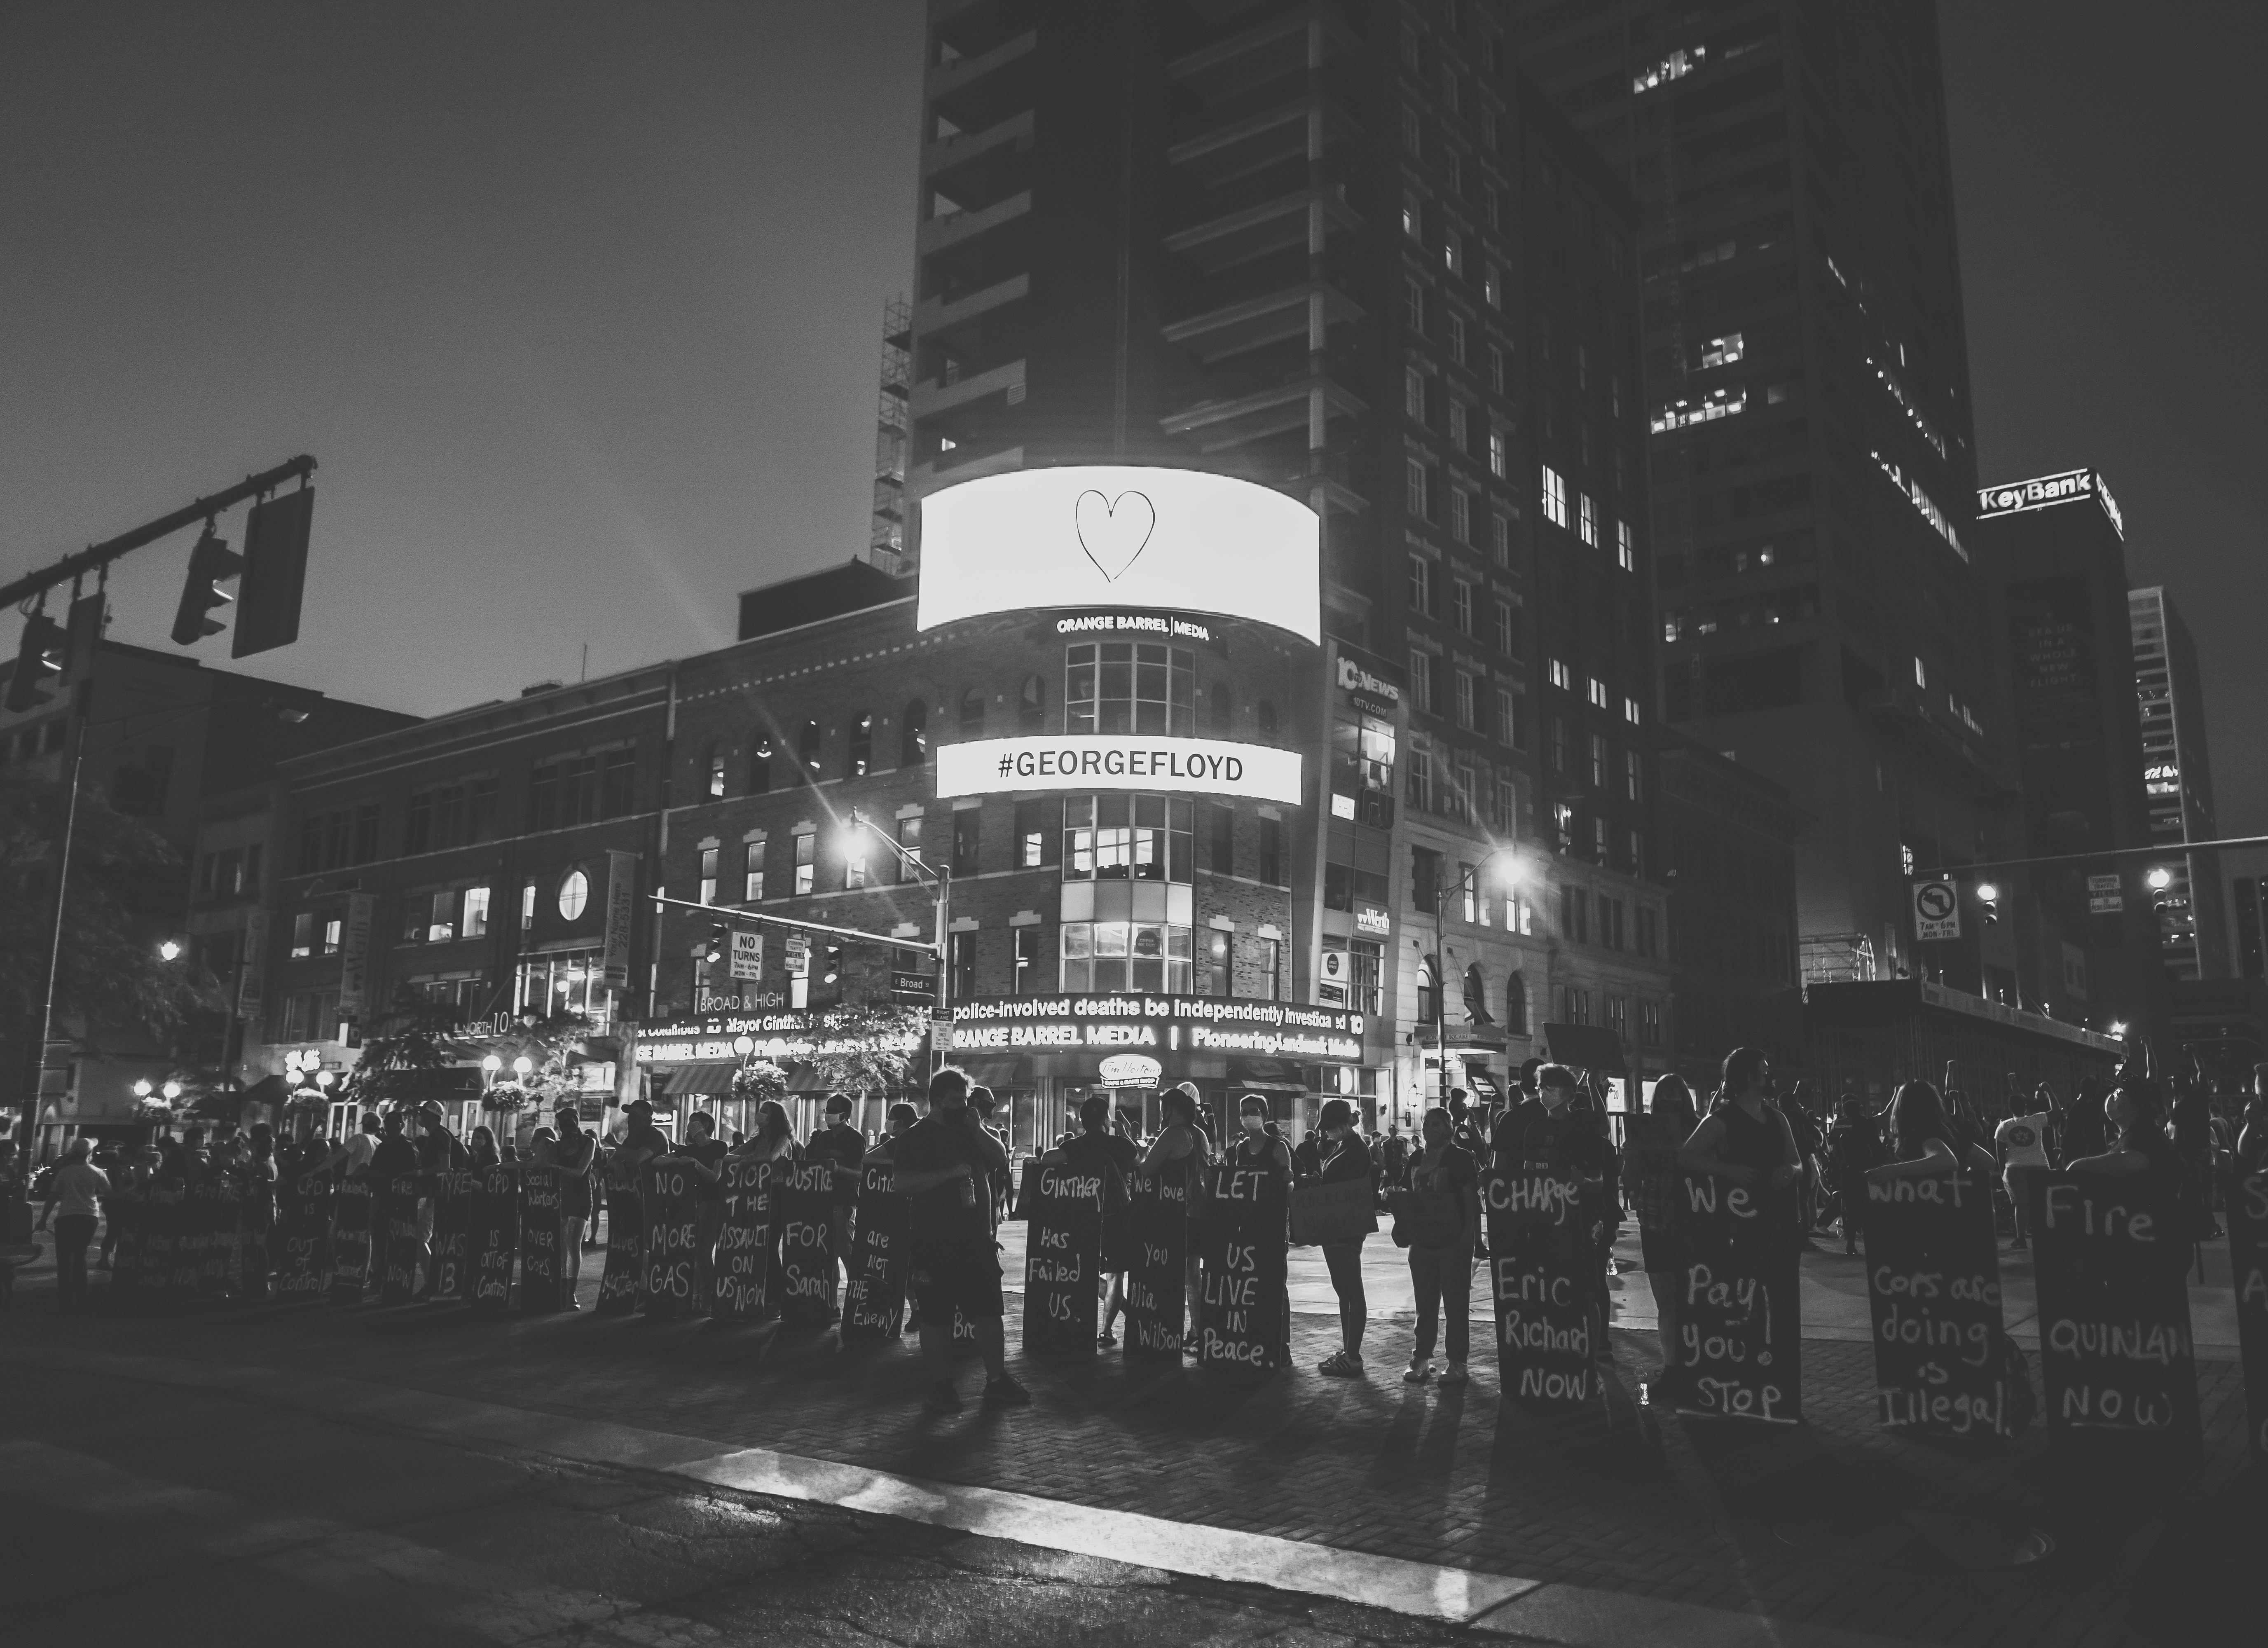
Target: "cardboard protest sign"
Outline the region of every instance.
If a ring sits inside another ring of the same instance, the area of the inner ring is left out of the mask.
[[[782,1286],[779,1309],[783,1321],[792,1325],[825,1327],[836,1312],[836,1274],[831,1249],[830,1218],[833,1196],[833,1163],[827,1159],[774,1162],[771,1186],[772,1218],[778,1232]]]
[[[1203,1240],[1203,1269],[1198,1326],[1200,1362],[1204,1365],[1269,1372],[1287,1364],[1289,1321],[1286,1284],[1287,1186],[1276,1170],[1224,1164],[1212,1168],[1211,1212]]]
[[[2202,1439],[2186,1276],[2193,1246],[2181,1226],[2181,1203],[2144,1175],[2041,1174],[2034,1187],[2036,1272],[2048,1425],[2051,1441],[2067,1445],[2086,1434],[2154,1438],[2173,1446],[2197,1447]]]
[[[609,1154],[605,1167],[605,1206],[608,1236],[605,1262],[596,1309],[600,1314],[630,1313],[637,1308],[643,1279],[641,1253],[644,1219],[639,1187],[638,1165],[617,1151]]]
[[[1599,1395],[1594,1337],[1599,1327],[1595,1249],[1590,1232],[1597,1217],[1579,1176],[1539,1164],[1508,1160],[1490,1165],[1482,1176],[1481,1190],[1487,1239],[1501,1388],[1505,1395],[1535,1401],[1581,1404]]]
[[[478,1187],[471,1201],[470,1238],[473,1303],[484,1308],[503,1309],[508,1306],[520,1235],[520,1168],[499,1164],[477,1174]]]
[[[1157,1173],[1136,1173],[1130,1181],[1132,1247],[1125,1284],[1126,1319],[1125,1352],[1129,1357],[1179,1357],[1185,1346],[1187,1298],[1187,1264],[1190,1238],[1188,1179],[1181,1163],[1174,1163]]]
[[[200,1298],[220,1298],[228,1292],[241,1222],[243,1201],[242,1185],[231,1174],[214,1174],[192,1187],[190,1200],[193,1226],[198,1236],[195,1287]]]
[[[367,1180],[354,1176],[339,1182],[333,1196],[330,1246],[330,1266],[326,1291],[329,1297],[346,1302],[359,1302],[367,1288],[372,1267],[376,1197]]]
[[[563,1179],[559,1170],[550,1165],[528,1163],[520,1167],[519,1286],[517,1308],[527,1313],[553,1313],[567,1307]]]
[[[1867,1177],[1864,1239],[1876,1374],[1878,1424],[1960,1435],[2017,1436],[2022,1425],[2012,1416],[2029,1412],[2029,1394],[2011,1393],[1990,1186],[1962,1173],[1901,1178],[1876,1171]]]
[[[2268,1171],[2235,1176],[2226,1202],[2240,1342],[2245,1373],[2247,1438],[2256,1468],[2268,1462]]]
[[[641,1176],[645,1220],[641,1308],[649,1315],[674,1318],[691,1315],[698,1310],[698,1181],[682,1159],[666,1158],[646,1165]]]
[[[1786,1195],[1713,1175],[1683,1173],[1675,1209],[1679,1250],[1678,1343],[1672,1348],[1681,1411],[1796,1424],[1800,1417],[1800,1349],[1794,1213]]]
[[[876,1343],[900,1335],[904,1320],[910,1210],[908,1198],[895,1193],[895,1167],[889,1161],[869,1159],[865,1166],[858,1199],[853,1256],[844,1301],[841,1338],[844,1345]]]
[[[712,1313],[719,1319],[747,1324],[766,1320],[775,1307],[770,1292],[774,1262],[770,1188],[772,1166],[751,1157],[728,1157],[722,1166],[723,1214],[718,1239]]]
[[[1066,1164],[1035,1162],[1026,1180],[1026,1215],[1028,1224],[1025,1299],[1024,1345],[1027,1352],[1092,1358],[1095,1349],[1104,1183],[1102,1173]]]
[[[320,1298],[324,1291],[328,1228],[331,1212],[333,1181],[329,1172],[296,1173],[278,1185],[276,1237],[279,1262],[274,1279],[274,1293],[278,1299],[306,1301]]]
[[[104,1204],[114,1239],[109,1291],[114,1298],[130,1302],[143,1286],[144,1257],[149,1223],[146,1188],[140,1195],[119,1195]]]
[[[428,1175],[433,1207],[431,1270],[431,1282],[426,1296],[433,1302],[464,1302],[471,1298],[475,1205],[480,1191],[481,1174],[469,1171],[438,1171]]]
[[[383,1243],[380,1279],[380,1304],[406,1303],[414,1297],[423,1247],[417,1228],[420,1201],[427,1175],[412,1173],[393,1175],[382,1187],[378,1199],[377,1218]]]

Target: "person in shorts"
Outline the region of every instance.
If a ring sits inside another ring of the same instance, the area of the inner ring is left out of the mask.
[[[990,1182],[1007,1168],[1006,1154],[968,1106],[970,1083],[965,1072],[948,1065],[931,1078],[929,1114],[897,1139],[894,1153],[896,1189],[909,1198],[912,1266],[909,1280],[920,1313],[920,1340],[931,1382],[924,1406],[935,1416],[960,1412],[964,1406],[953,1381],[951,1339],[956,1311],[973,1325],[986,1370],[985,1406],[997,1407],[1028,1404],[1029,1394],[1005,1369],[1002,1289]]]

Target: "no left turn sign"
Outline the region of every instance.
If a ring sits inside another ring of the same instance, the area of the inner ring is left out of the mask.
[[[1958,896],[1954,884],[1947,880],[1926,880],[1914,883],[1912,895],[1917,940],[1926,941],[1959,938],[1961,933]]]

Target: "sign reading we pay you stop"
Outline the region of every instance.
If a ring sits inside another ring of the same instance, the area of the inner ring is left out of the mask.
[[[1959,902],[1955,887],[1950,880],[1922,880],[1912,885],[1912,901],[1916,935],[1918,941],[1956,939],[1961,937]]]

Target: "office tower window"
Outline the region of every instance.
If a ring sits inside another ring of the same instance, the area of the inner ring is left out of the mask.
[[[1615,531],[1617,565],[1623,570],[1633,573],[1637,570],[1632,532],[1629,521],[1617,519]]]
[[[1491,430],[1488,439],[1488,464],[1491,474],[1498,478],[1506,478],[1509,470],[1509,441],[1506,433],[1500,430]]]
[[[1425,464],[1412,457],[1405,462],[1405,511],[1412,517],[1420,520],[1430,520],[1428,472]]]
[[[1497,742],[1507,747],[1517,747],[1517,723],[1516,695],[1511,689],[1500,688],[1495,690],[1496,717],[1493,732]]]
[[[747,902],[759,902],[765,897],[764,884],[766,841],[757,840],[745,843],[744,857],[744,882],[743,901]]]
[[[1553,716],[1550,723],[1550,769],[1556,775],[1565,775],[1572,766],[1572,725],[1565,717]]]
[[[1505,394],[1506,382],[1506,349],[1491,343],[1486,349],[1486,378],[1490,387],[1494,393]]]
[[[1404,320],[1407,329],[1414,335],[1422,337],[1425,334],[1425,294],[1423,283],[1413,276],[1405,278],[1404,291]]]
[[[1512,562],[1512,536],[1510,518],[1498,513],[1491,518],[1491,549],[1492,558],[1498,566],[1509,567]]]
[[[722,798],[725,793],[725,764],[724,756],[712,746],[707,756],[706,764],[707,770],[706,792],[711,798]]]
[[[1464,264],[1463,239],[1460,232],[1453,228],[1444,230],[1442,246],[1443,264],[1451,273],[1462,276]]]
[[[1642,717],[1642,710],[1640,702],[1637,697],[1625,695],[1623,703],[1623,714],[1625,721],[1632,725],[1639,725]]]
[[[1431,713],[1432,709],[1431,655],[1420,650],[1412,649],[1410,655],[1410,677],[1412,708],[1421,712]]]
[[[1462,317],[1451,312],[1445,317],[1445,340],[1451,360],[1461,365],[1467,364],[1467,326]]]
[[[1541,482],[1541,504],[1545,518],[1554,525],[1565,527],[1569,521],[1566,489],[1564,479],[1555,469],[1548,466],[1540,466]]]
[[[1471,583],[1456,578],[1453,583],[1453,619],[1460,633],[1469,636],[1474,634],[1474,591]]]
[[[1455,676],[1455,719],[1461,727],[1470,729],[1476,725],[1476,678],[1467,672],[1458,671]]]
[[[1588,494],[1578,494],[1578,534],[1581,541],[1588,547],[1598,548],[1601,542],[1598,513],[1594,501]]]
[[[1414,158],[1421,157],[1423,151],[1423,121],[1418,111],[1413,107],[1405,105],[1402,111],[1402,126],[1403,145],[1405,151]]]
[[[1471,494],[1454,487],[1449,490],[1449,533],[1454,541],[1468,545],[1471,540],[1470,519]]]
[[[1594,732],[1588,735],[1590,784],[1594,789],[1602,790],[1607,786],[1609,765],[1609,750],[1607,739],[1602,734]]]
[[[1514,600],[1499,598],[1495,604],[1495,644],[1498,651],[1507,657],[1519,658],[1522,650],[1519,620],[1520,609]]]
[[[1408,601],[1413,614],[1432,616],[1432,570],[1431,558],[1412,553],[1409,557]]]
[[[1413,421],[1422,423],[1425,421],[1425,376],[1416,365],[1404,368],[1404,401],[1405,415]]]
[[[1132,880],[1187,883],[1191,880],[1194,804],[1189,800],[1146,795],[1108,794],[1067,798],[1064,802],[1063,873],[1064,880]]]
[[[1627,750],[1624,756],[1624,798],[1635,802],[1644,799],[1643,765],[1641,754],[1636,750]]]
[[[1432,750],[1425,746],[1413,742],[1410,761],[1406,771],[1405,790],[1408,805],[1418,812],[1432,812],[1434,808],[1434,789]]]
[[[1571,803],[1559,802],[1553,805],[1554,833],[1557,851],[1563,854],[1571,854],[1574,850],[1574,811]]]
[[[1483,293],[1484,300],[1491,307],[1501,309],[1503,305],[1504,288],[1502,272],[1493,263],[1485,266],[1483,282]]]
[[[1513,779],[1500,774],[1493,777],[1491,785],[1493,799],[1493,826],[1501,834],[1510,835],[1516,830],[1518,820],[1516,787]]]
[[[1447,432],[1450,445],[1462,454],[1469,451],[1469,423],[1468,408],[1463,402],[1452,399],[1448,405]]]
[[[1572,674],[1568,666],[1557,657],[1547,659],[1547,679],[1552,687],[1565,690],[1572,690]]]
[[[1609,703],[1609,695],[1605,682],[1594,676],[1587,679],[1587,701],[1594,707],[1603,710],[1608,708]]]
[[[1593,821],[1591,856],[1594,861],[1602,864],[1608,862],[1608,843],[1609,824],[1603,817],[1594,817]]]

